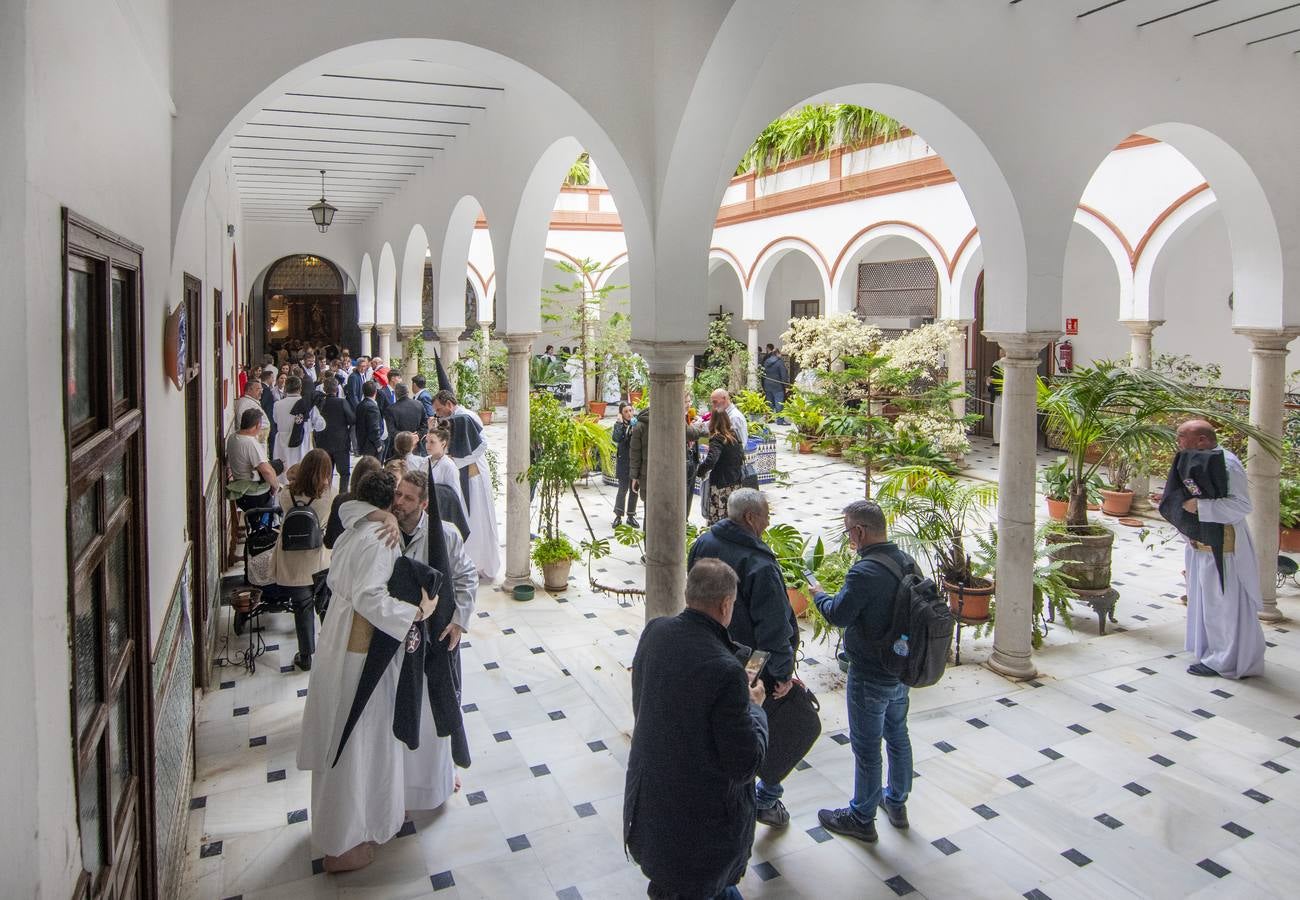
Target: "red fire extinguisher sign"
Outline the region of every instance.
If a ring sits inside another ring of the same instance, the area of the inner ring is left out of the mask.
[[[1078,335],[1078,318],[1065,318],[1065,333],[1068,335]]]

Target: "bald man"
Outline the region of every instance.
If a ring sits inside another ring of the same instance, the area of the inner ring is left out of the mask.
[[[1236,679],[1262,674],[1264,666],[1265,638],[1257,615],[1262,608],[1262,595],[1256,558],[1246,519],[1252,507],[1247,492],[1247,474],[1239,458],[1228,449],[1222,449],[1229,480],[1228,496],[1220,499],[1188,499],[1182,507],[1204,522],[1224,525],[1222,586],[1211,547],[1189,540],[1185,550],[1185,560],[1188,606],[1185,647],[1195,657],[1188,673],[1205,677],[1221,676]],[[1188,420],[1177,429],[1179,450],[1213,450],[1219,447],[1214,427],[1204,420]]]

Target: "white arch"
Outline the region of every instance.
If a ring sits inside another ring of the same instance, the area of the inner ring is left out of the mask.
[[[731,252],[714,246],[709,252],[708,261],[708,271],[710,275],[721,266],[725,266],[732,270],[735,275],[743,294],[746,288],[746,276],[739,262]]]
[[[358,293],[358,324],[363,330],[373,326],[375,322],[375,282],[373,266],[369,252],[363,254],[359,270]]]
[[[952,297],[951,314],[945,313],[943,317],[964,321],[975,321],[975,293],[983,267],[983,253],[978,231],[970,237],[954,262],[951,280],[952,286]]]
[[[594,286],[598,290],[602,289],[612,280],[615,273],[620,270],[626,268],[630,271],[630,259],[627,253],[620,253],[604,264],[601,269],[597,272]],[[628,282],[630,291],[630,277]]]
[[[822,284],[822,299],[824,304],[829,304],[831,296],[829,274],[824,260],[816,247],[802,238],[788,237],[776,240],[763,249],[751,268],[744,295],[743,318],[747,320],[765,320],[766,291],[772,274],[780,260],[793,251],[800,253],[809,259],[820,277]]]
[[[408,236],[401,268],[400,291],[397,312],[397,322],[404,328],[420,327],[422,323],[422,299],[424,267],[427,260],[430,246],[425,229],[419,224],[414,224]]]
[[[1139,247],[1134,274],[1134,298],[1133,319],[1160,321],[1165,319],[1166,290],[1169,262],[1175,249],[1183,243],[1201,223],[1219,209],[1214,192],[1204,188],[1170,211]]]
[[[1115,268],[1119,286],[1118,309],[1118,320],[1142,319],[1147,317],[1136,312],[1134,274],[1129,248],[1116,231],[1093,210],[1077,206],[1073,219],[1075,223],[1097,238],[1109,255]]]
[[[545,258],[547,236],[558,190],[573,162],[583,150],[582,145],[570,136],[556,140],[542,153],[530,172],[521,192],[509,239],[508,257],[504,265],[497,265],[496,292],[501,293],[504,278],[504,302],[498,311],[498,327],[509,333],[541,332],[540,306],[542,265]]]
[[[1277,221],[1265,190],[1248,162],[1227,142],[1205,128],[1184,123],[1172,122],[1143,128],[1142,133],[1170,143],[1200,171],[1213,190],[1224,217],[1230,241],[1233,272],[1233,324],[1237,327],[1280,328],[1286,324],[1284,300],[1284,265]]]
[[[381,251],[376,280],[375,309],[375,325],[395,325],[397,276],[394,254],[390,243],[385,242]]]
[[[855,257],[868,252],[881,242],[890,238],[903,238],[918,246],[932,261],[936,269],[939,293],[936,312],[938,318],[952,318],[952,286],[946,254],[930,235],[916,226],[902,222],[882,222],[861,231],[840,252],[834,264],[832,294],[834,307],[828,302],[828,313],[848,312],[854,308],[857,282],[856,269],[852,264]]]
[[[445,228],[439,256],[439,265],[436,273],[437,299],[435,314],[435,328],[463,327],[464,309],[464,281],[457,273],[472,281],[478,300],[479,315],[482,315],[485,290],[479,275],[469,267],[469,252],[476,222],[482,211],[481,203],[472,195],[465,195],[454,204]]]

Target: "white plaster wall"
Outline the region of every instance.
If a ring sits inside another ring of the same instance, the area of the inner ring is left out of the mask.
[[[802,253],[789,252],[777,263],[768,284],[766,307],[766,317],[758,329],[759,345],[764,346],[769,342],[780,345],[780,336],[788,327],[791,301],[817,298],[821,300],[820,308],[824,314],[827,308],[820,276],[812,260]],[[743,331],[739,340],[746,340]]]
[[[872,169],[906,162],[937,154],[920,135],[912,135],[902,139],[864,148],[845,155],[842,162],[842,174],[846,176]]]
[[[1166,143],[1156,143],[1112,152],[1103,159],[1083,193],[1080,203],[1104,213],[1123,233],[1133,249],[1160,213],[1189,191],[1205,182],[1205,178],[1177,149]]]
[[[1103,359],[1123,360],[1129,352],[1129,333],[1126,327],[1119,323],[1118,278],[1114,264],[1108,252],[1098,239],[1077,223],[1072,228],[1067,248],[1063,285],[1063,317],[1073,317],[1079,319],[1079,335],[1067,337],[1072,343],[1076,365]],[[1064,320],[1060,327],[1064,333]]]
[[[729,331],[734,338],[743,342],[747,341],[747,328],[741,319],[743,308],[743,295],[742,288],[732,269],[724,264],[719,264],[709,275],[707,285],[707,296],[705,308],[709,313],[716,313],[720,306],[733,315]]]

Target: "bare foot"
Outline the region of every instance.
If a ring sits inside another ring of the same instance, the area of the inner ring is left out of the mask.
[[[359,870],[371,864],[374,860],[376,844],[372,842],[366,842],[355,847],[339,856],[325,856],[323,862],[323,870],[328,873],[338,873]]]
[[[461,790],[462,784],[460,777],[457,774],[454,778],[454,793],[457,793]]]

